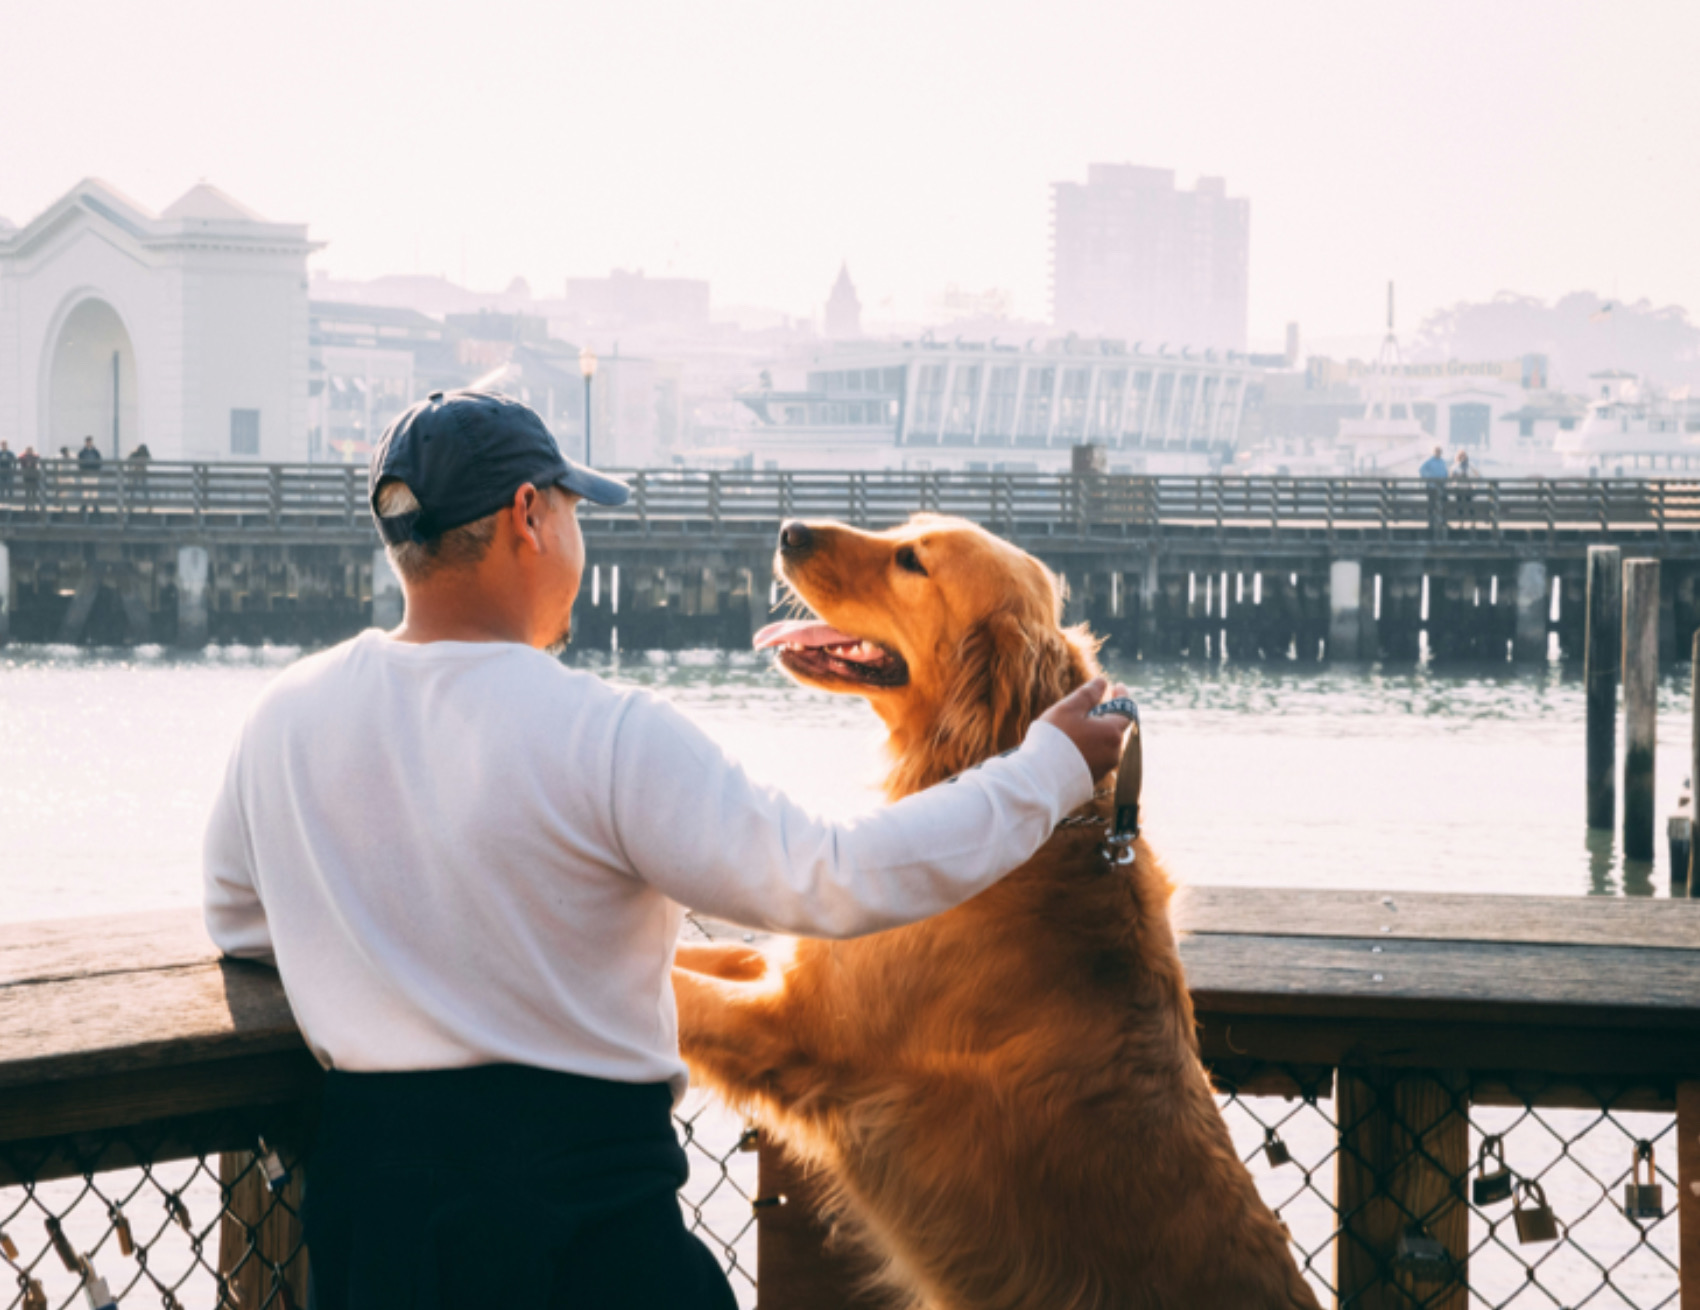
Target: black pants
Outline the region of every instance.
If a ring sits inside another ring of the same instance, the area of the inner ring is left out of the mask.
[[[308,1163],[304,1217],[315,1310],[459,1310],[482,1306],[577,1310],[734,1310],[735,1301],[725,1275],[707,1248],[685,1229],[676,1195],[689,1170],[670,1118],[671,1098],[666,1085],[628,1085],[516,1066],[397,1074],[328,1074],[319,1133]]]

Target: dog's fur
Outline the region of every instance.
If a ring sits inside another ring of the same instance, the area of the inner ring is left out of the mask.
[[[683,1051],[696,1079],[781,1137],[793,1154],[825,1171],[895,1287],[931,1310],[1097,1310],[1114,1307],[1250,1310],[1317,1306],[1274,1219],[1236,1155],[1199,1058],[1193,1013],[1167,911],[1173,885],[1143,840],[1132,865],[1110,870],[1099,853],[1101,829],[1062,828],[1028,864],[959,908],[912,926],[847,942],[801,941],[787,963],[737,945],[681,946],[674,974]],[[802,681],[867,696],[889,730],[894,761],[886,787],[895,800],[1016,746],[1040,712],[1095,674],[1094,645],[1083,628],[1061,629],[1059,587],[1039,562],[966,522],[924,516],[884,534],[814,524],[808,552],[781,552],[783,576],[828,624],[899,654],[909,669],[903,686],[871,687],[795,668]]]

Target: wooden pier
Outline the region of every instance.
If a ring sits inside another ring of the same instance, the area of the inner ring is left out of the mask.
[[[1617,545],[1627,559],[1657,559],[1660,653],[1669,663],[1700,628],[1700,483],[1686,480],[1480,480],[1462,487],[1413,479],[1176,477],[909,472],[862,473],[650,470],[627,473],[635,491],[629,506],[584,512],[591,567],[576,619],[579,645],[601,648],[741,647],[771,613],[771,554],[778,525],[789,517],[832,518],[876,529],[922,511],[966,516],[1037,554],[1069,582],[1069,618],[1086,620],[1120,652],[1150,657],[1413,662],[1424,647],[1435,661],[1533,661],[1582,658],[1588,546]],[[326,642],[399,614],[400,595],[369,522],[363,468],[335,465],[169,464],[107,465],[94,472],[52,461],[28,486],[19,475],[0,487],[0,639],[89,643]]]
[[[1251,1107],[1292,1138],[1295,1163],[1276,1165],[1252,1142],[1253,1172],[1289,1169],[1296,1250],[1312,1276],[1350,1307],[1465,1306],[1477,1260],[1512,1261],[1515,1278],[1551,1277],[1550,1246],[1520,1246],[1511,1232],[1511,1206],[1472,1205],[1469,1187],[1484,1115],[1505,1107],[1543,1120],[1566,1158],[1573,1150],[1553,1112],[1584,1108],[1579,1132],[1609,1124],[1618,1154],[1589,1202],[1553,1200],[1561,1245],[1584,1246],[1607,1219],[1612,1243],[1650,1253],[1642,1281],[1611,1283],[1619,1304],[1700,1308],[1700,908],[1681,902],[1193,888],[1182,902],[1183,956],[1201,1025],[1203,1054],[1230,1106]],[[264,1206],[250,1179],[256,1130],[300,1152],[310,1135],[319,1071],[299,1039],[277,975],[262,967],[219,960],[194,910],[0,927],[0,1189],[80,1177],[97,1185],[108,1171],[199,1158],[230,1183],[226,1213],[196,1216],[197,1252],[260,1303],[268,1279],[286,1279],[299,1305],[306,1275],[292,1204]],[[807,1180],[764,1144],[755,1199],[757,1281],[763,1310],[840,1310],[857,1305],[852,1268],[826,1246]],[[1665,1187],[1660,1218],[1615,1216],[1637,1136],[1653,1144]],[[55,1271],[34,1201],[10,1212],[10,1236],[39,1278]],[[100,1267],[149,1286],[113,1248],[113,1221],[100,1209],[82,1229]],[[1400,1236],[1418,1224],[1446,1248],[1441,1274],[1413,1272],[1401,1254]],[[1305,1161],[1292,1119],[1296,1112],[1324,1115],[1333,1135],[1321,1160]],[[1513,1171],[1535,1177],[1551,1164],[1511,1139],[1506,1158]],[[1579,1304],[1597,1288],[1546,1289],[1552,1303]],[[1303,1210],[1327,1202],[1320,1238]],[[137,1188],[131,1213],[161,1200]]]

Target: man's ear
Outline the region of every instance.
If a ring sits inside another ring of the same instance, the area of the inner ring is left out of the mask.
[[[517,489],[507,509],[507,513],[517,540],[538,553],[542,552],[541,520],[546,511],[545,494],[529,483],[524,483]]]

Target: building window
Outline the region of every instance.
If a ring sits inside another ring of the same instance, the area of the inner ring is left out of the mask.
[[[231,409],[230,414],[230,450],[233,455],[258,455],[260,450],[260,411],[253,409]]]
[[[909,425],[909,434],[912,438],[920,436],[936,436],[942,416],[945,381],[945,367],[941,363],[921,366],[918,376],[914,410]]]
[[[975,427],[981,383],[981,369],[979,365],[958,364],[954,372],[950,399],[945,418],[945,436],[972,437]]]
[[[1018,441],[1044,441],[1049,435],[1053,391],[1056,380],[1056,370],[1053,366],[1028,368],[1022,400],[1020,422],[1017,437]]]
[[[1089,435],[1098,441],[1111,442],[1119,440],[1126,380],[1126,370],[1116,369],[1103,371],[1099,378],[1099,388],[1094,405]]]
[[[1456,446],[1486,446],[1489,442],[1491,410],[1487,404],[1473,403],[1461,403],[1450,406],[1449,419],[1449,435],[1451,443]]]
[[[1087,409],[1091,386],[1091,369],[1066,369],[1062,375],[1055,434],[1059,440],[1071,442],[1084,438],[1088,418]]]
[[[1525,416],[1519,418],[1519,436],[1523,438],[1529,438],[1534,436],[1534,419]]]
[[[1138,371],[1133,375],[1125,417],[1124,433],[1128,444],[1137,445],[1143,439],[1146,411],[1151,393],[1152,375],[1151,371]]]

